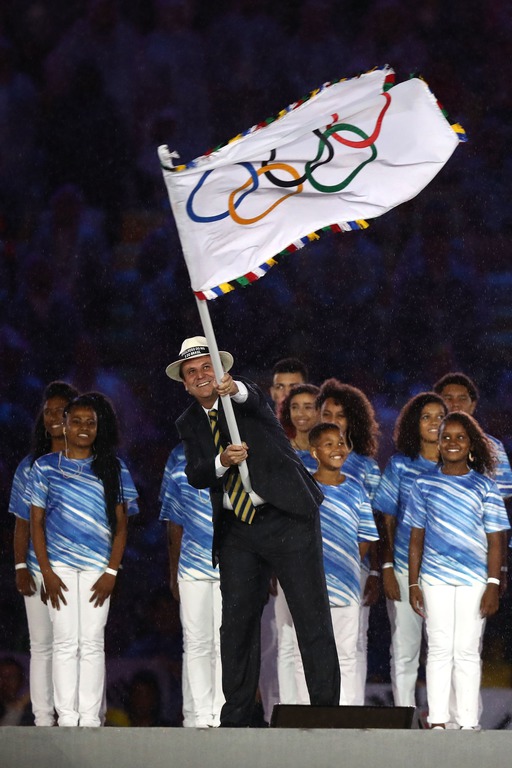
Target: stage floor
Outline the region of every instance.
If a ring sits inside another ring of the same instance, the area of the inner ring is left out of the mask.
[[[510,764],[512,753],[512,734],[507,731],[450,731],[326,729],[309,730],[291,729],[196,729],[142,728],[30,728],[0,727],[0,768],[206,768],[334,768],[446,768],[501,768]]]

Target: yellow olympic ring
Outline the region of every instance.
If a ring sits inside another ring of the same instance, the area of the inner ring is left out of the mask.
[[[236,195],[246,189],[249,185],[253,183],[251,177],[240,187],[232,192],[229,197],[228,209],[231,217],[236,223],[243,225],[251,224],[261,220],[275,209],[280,204],[290,197],[298,194],[303,191],[303,183],[299,184],[296,191],[288,193],[282,197],[261,214],[252,218],[248,219],[240,217],[236,211],[234,203]],[[300,178],[300,175],[296,169],[289,165],[284,163],[272,163],[261,168],[256,171],[257,175],[259,176],[269,171],[278,170],[288,171],[292,177],[296,179]]]

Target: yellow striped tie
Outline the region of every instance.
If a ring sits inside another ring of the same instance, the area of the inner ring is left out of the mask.
[[[249,495],[244,488],[238,467],[236,466],[231,466],[226,475],[224,486],[232,505],[234,513],[241,521],[249,524],[253,521],[255,513],[255,508],[251,500]],[[212,408],[208,413],[213,437],[216,448],[219,455],[224,450],[221,443],[221,436],[218,424],[218,411]]]

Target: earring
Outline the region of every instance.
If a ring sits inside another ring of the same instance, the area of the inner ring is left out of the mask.
[[[472,463],[474,463],[475,460],[473,455],[471,451],[468,454],[468,460]]]
[[[344,437],[345,437],[345,441],[349,452],[352,452],[353,450],[353,444],[351,440],[349,431],[347,429],[347,431]]]

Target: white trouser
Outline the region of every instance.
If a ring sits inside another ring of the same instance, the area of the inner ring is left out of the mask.
[[[426,614],[426,625],[428,640],[428,652],[426,673],[429,723],[447,723],[450,719],[450,689],[453,681],[457,722],[460,727],[477,727],[479,719],[479,694],[481,675],[480,646],[485,623],[480,614],[480,603],[486,585],[460,586],[446,585],[430,586],[422,583]]]
[[[275,614],[277,633],[277,670],[279,686],[279,701],[283,704],[299,704],[296,680],[295,647],[296,639],[293,622],[282,587],[278,584],[278,589],[275,601]],[[309,696],[307,702],[309,703]]]
[[[218,726],[220,721],[220,711],[224,703],[220,650],[220,631],[222,604],[220,581],[179,581],[180,601],[180,614],[183,631],[184,650],[183,655],[183,699],[184,727],[197,727]]]
[[[60,609],[49,608],[53,629],[53,674],[54,696],[59,726],[99,726],[102,701],[104,693],[105,678],[104,631],[108,615],[110,599],[106,600],[101,607],[95,607],[90,600],[92,586],[103,572],[98,570],[77,570],[70,567],[56,566],[52,569],[62,580],[68,589],[64,593],[67,605],[60,604]]]
[[[365,695],[367,672],[367,661],[368,635],[370,607],[363,604],[365,587],[369,571],[362,565],[360,580],[360,595],[361,601],[359,609],[359,629],[357,641],[356,658],[355,692],[353,704],[361,706],[365,704]]]
[[[33,712],[36,726],[53,726],[55,721],[52,676],[53,635],[49,609],[41,599],[41,574],[31,572],[38,589],[32,596],[24,598],[30,641],[30,694]]]
[[[394,701],[395,706],[416,707],[415,693],[419,664],[423,625],[423,620],[411,607],[409,601],[409,595],[408,574],[394,571],[400,590],[401,601],[387,600],[387,610],[391,628],[390,667],[391,682]]]
[[[355,705],[358,694],[358,675],[356,665],[357,644],[359,631],[360,606],[357,604],[345,606],[331,606],[330,609],[339,663],[341,677],[340,686],[340,705]],[[296,680],[299,704],[309,704],[310,701],[303,668],[301,656],[296,639],[295,640]]]

